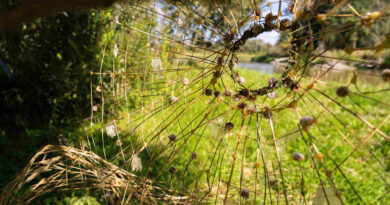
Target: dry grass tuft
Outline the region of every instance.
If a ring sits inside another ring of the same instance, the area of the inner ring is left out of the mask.
[[[153,204],[160,200],[178,203],[185,201],[187,197],[172,196],[170,190],[165,190],[154,184],[150,180],[146,180],[114,165],[108,162],[92,152],[61,145],[47,145],[36,154],[18,176],[5,187],[2,192],[0,198],[0,204],[4,205],[9,204],[27,204],[39,196],[52,191],[63,191],[89,188],[99,190],[105,193],[105,200],[117,203],[123,203],[127,204],[132,200],[143,200],[143,202]]]

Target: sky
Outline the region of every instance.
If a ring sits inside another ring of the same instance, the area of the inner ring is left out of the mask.
[[[279,39],[280,36],[278,32],[274,31],[270,31],[272,32],[265,32],[261,34],[256,38],[259,39],[260,39],[267,43],[272,44],[270,45],[275,45]],[[262,11],[263,16],[264,16],[270,12],[270,9],[274,15],[278,13],[279,5],[278,1],[277,3],[273,3],[271,7],[270,8],[268,7],[263,8]],[[288,8],[288,4],[284,1],[282,1],[282,6],[281,8],[282,12]],[[290,16],[286,17],[289,18],[291,21],[292,17]]]

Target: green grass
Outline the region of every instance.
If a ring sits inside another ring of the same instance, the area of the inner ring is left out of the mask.
[[[242,119],[240,111],[230,109],[235,103],[231,99],[225,98],[225,103],[219,103],[215,101],[214,97],[201,95],[192,105],[188,106],[191,102],[200,92],[191,93],[206,85],[210,81],[209,77],[203,79],[204,84],[198,83],[191,89],[187,89],[184,93],[174,92],[180,100],[177,104],[170,106],[169,97],[154,98],[154,100],[164,100],[166,107],[160,112],[141,125],[136,133],[129,138],[139,146],[153,137],[157,137],[150,145],[150,153],[142,153],[143,162],[147,162],[153,152],[160,153],[159,157],[155,157],[149,177],[153,178],[174,151],[178,150],[171,163],[162,169],[162,175],[156,179],[163,181],[170,181],[173,187],[182,193],[195,193],[200,195],[208,190],[208,179],[210,184],[214,181],[212,189],[216,189],[220,177],[220,188],[223,195],[233,162],[232,157],[238,141],[238,135]],[[304,170],[305,186],[304,190],[307,200],[311,201],[320,185],[319,179],[309,155],[302,136],[298,133],[286,135],[297,130],[297,124],[300,116],[306,115],[318,118],[318,122],[309,132],[318,150],[325,154],[324,165],[331,169],[338,169],[334,162],[339,163],[353,151],[353,146],[358,146],[361,139],[367,137],[371,131],[367,126],[347,111],[313,90],[308,91],[344,123],[345,127],[311,97],[307,94],[299,101],[297,110],[285,109],[279,112],[274,111],[272,121],[284,172],[284,179],[287,186],[289,199],[300,197],[300,180],[299,164],[291,159],[291,153],[298,152],[305,154],[306,158],[301,164]],[[384,145],[385,141],[380,135],[374,135],[370,140],[349,158],[340,168],[343,172],[335,171],[333,181],[345,200],[349,204],[359,203],[358,196],[352,191],[353,187],[368,204],[386,192],[386,183],[381,177],[388,179],[388,176],[370,152],[383,164],[388,164]],[[247,137],[244,171],[243,188],[254,190],[254,184],[257,184],[258,193],[257,200],[261,203],[263,195],[263,169],[261,164],[258,170],[258,177],[256,181],[255,161],[262,162],[258,157],[256,135],[256,116],[246,116],[245,121],[245,126],[238,150],[238,155],[232,178],[232,187],[229,193],[229,201],[238,200],[242,157],[244,142]],[[317,88],[333,98],[349,109],[354,111],[374,125],[378,125],[386,116],[388,112],[388,107],[375,101],[353,95],[343,98],[337,97],[335,93],[336,88],[345,84],[332,82],[332,83],[317,83]],[[277,191],[281,194],[278,200],[283,200],[281,179],[269,121],[263,119],[260,123],[262,130],[260,136],[264,143],[264,151],[271,180],[276,180],[278,184],[273,186],[274,198]],[[278,77],[279,74],[268,75],[248,70],[239,70],[240,75],[246,78],[246,85],[252,88],[258,88],[267,85],[267,80],[272,77]],[[217,119],[221,118],[226,122],[230,121],[234,123],[235,127],[229,138],[227,134],[214,135],[209,123],[205,126],[195,129],[200,124]],[[287,96],[294,95],[281,87],[278,99],[273,100],[263,97],[257,99],[256,104],[261,108],[266,105],[271,107]],[[361,92],[376,90],[387,87],[380,83],[376,86],[370,85],[358,85]],[[323,165],[316,159],[316,165],[323,181],[328,188],[330,182],[326,178]],[[168,134],[177,134],[179,141],[174,145],[169,145]],[[389,102],[390,96],[382,94],[370,96],[384,102]],[[172,179],[168,171],[170,166],[175,166],[179,171]],[[226,75],[223,83],[229,89],[234,90],[234,86]],[[390,129],[390,123],[385,123],[380,129],[389,135]],[[159,128],[168,126],[160,135],[153,135],[155,127]],[[190,80],[196,76],[199,71],[190,71],[185,74]],[[197,160],[191,161],[190,156],[193,149],[199,156]],[[175,118],[187,106],[187,110],[180,117],[179,121]],[[218,83],[214,89],[223,91],[222,84]],[[189,162],[189,166],[184,178],[180,177]],[[305,87],[310,81],[304,80],[300,83]],[[292,99],[288,97],[280,105],[286,104]],[[142,113],[145,115],[154,109],[147,109]],[[209,178],[205,171],[211,168]],[[308,134],[304,133],[305,139],[309,142]],[[350,91],[358,92],[352,85]],[[122,122],[120,126],[124,128],[126,123]],[[309,143],[310,149],[314,152],[313,146]],[[169,95],[171,87],[165,92]],[[214,157],[213,166],[209,165]],[[145,100],[144,105],[152,100]],[[168,146],[167,151],[160,151]],[[222,167],[215,165],[222,162]],[[184,138],[189,139],[186,145]],[[244,133],[248,127],[248,135]],[[254,200],[252,192],[250,200]],[[179,89],[179,82],[175,89]],[[133,119],[140,116],[136,114]],[[216,198],[212,195],[210,200]],[[223,202],[220,197],[218,201]]]
[[[118,119],[116,123],[120,130],[119,136],[126,147],[130,145],[131,149],[125,150],[124,155],[129,159],[133,153],[132,149],[137,152],[147,141],[148,149],[140,153],[144,169],[143,173],[137,173],[158,182],[168,182],[159,185],[175,189],[179,193],[201,197],[211,188],[209,204],[216,199],[215,194],[219,183],[218,203],[222,203],[232,166],[234,152],[239,141],[238,153],[229,191],[229,202],[238,203],[241,172],[243,167],[242,187],[252,191],[257,187],[257,203],[262,203],[264,194],[264,178],[262,159],[258,152],[256,121],[256,115],[246,116],[241,139],[238,140],[242,118],[241,112],[231,107],[238,103],[224,96],[225,103],[216,101],[214,97],[201,94],[211,79],[210,75],[196,82],[193,87],[188,87],[183,93],[180,82],[184,75],[191,81],[203,72],[200,67],[191,65],[186,73],[167,73],[163,76],[151,78],[154,82],[163,81],[167,83],[177,80],[173,92],[172,84],[166,88],[162,88],[158,91],[147,90],[145,94],[165,93],[156,97],[140,98],[138,86],[128,92],[128,99],[133,101],[129,111],[132,124],[127,122],[127,107],[123,104],[110,104],[107,99],[106,110],[116,109],[115,115],[109,118]],[[272,120],[289,200],[298,201],[301,193],[301,176],[299,164],[291,159],[291,153],[302,152],[306,158],[301,164],[304,174],[304,191],[306,200],[312,201],[316,192],[321,186],[317,175],[303,139],[307,139],[311,152],[315,152],[307,134],[303,137],[296,131],[300,116],[306,115],[318,118],[318,122],[309,132],[315,145],[325,155],[323,164],[318,160],[314,160],[326,188],[331,186],[324,173],[324,165],[329,169],[336,169],[332,179],[347,204],[357,204],[361,203],[353,188],[367,203],[371,203],[388,191],[384,179],[388,180],[389,176],[384,169],[390,167],[390,163],[387,158],[390,148],[390,144],[376,134],[341,166],[342,174],[333,162],[339,163],[353,151],[353,146],[360,145],[360,140],[368,136],[371,131],[366,125],[345,110],[314,90],[310,90],[299,102],[296,111],[292,109],[284,109],[280,111],[274,111]],[[344,98],[337,97],[335,91],[337,87],[345,84],[338,82],[318,82],[316,87],[374,125],[378,125],[388,115],[388,107],[375,101],[354,94]],[[258,123],[261,128],[260,137],[262,141],[270,179],[274,183],[271,187],[274,202],[284,200],[278,162],[269,120],[263,119]],[[100,129],[102,125],[97,123],[87,129],[89,135],[93,134],[96,146],[92,150],[102,156],[104,148],[108,160],[125,168],[121,156],[114,156],[122,151],[115,143],[116,139],[110,139],[104,132],[105,147],[102,146]],[[246,79],[245,85],[252,89],[266,86],[271,77],[278,78],[280,74],[263,74],[256,71],[239,69],[239,73]],[[284,88],[278,89],[279,97],[273,100],[266,97],[258,97],[256,101],[259,110],[265,106],[285,105],[289,103],[293,94]],[[235,127],[229,135],[212,125],[216,119],[234,123]],[[223,80],[210,89],[224,91],[223,86],[234,91],[234,85],[228,76],[224,75]],[[358,85],[361,92],[385,89],[389,84],[379,83],[377,85],[365,84]],[[384,102],[389,102],[390,96],[382,93],[369,96]],[[345,124],[345,128],[310,95],[310,93]],[[169,102],[171,91],[179,98],[179,102],[173,105]],[[178,135],[178,140],[174,145],[169,143],[168,135],[173,134]],[[380,130],[390,135],[390,123],[385,123]],[[179,171],[172,176],[168,171],[172,165]],[[303,90],[311,81],[303,79],[301,83]],[[195,160],[190,160],[193,150],[199,157]],[[135,108],[144,105],[143,112],[136,112]],[[245,150],[245,166],[241,166],[244,151]],[[254,193],[252,192],[249,201],[254,201]],[[255,162],[260,162],[260,167],[256,169]],[[351,85],[350,90],[357,93],[356,89]],[[382,202],[390,200],[386,195]],[[155,134],[164,127],[166,127],[161,133]],[[165,165],[171,156],[172,162]],[[154,111],[158,111],[156,115],[150,116]],[[151,103],[156,103],[153,107],[148,107]],[[70,141],[76,143],[80,138]],[[152,162],[147,164],[153,155]],[[245,102],[249,105],[254,102]],[[176,117],[183,111],[179,118]],[[186,144],[184,139],[188,139]],[[380,165],[376,159],[384,166]],[[157,175],[161,170],[161,175]]]

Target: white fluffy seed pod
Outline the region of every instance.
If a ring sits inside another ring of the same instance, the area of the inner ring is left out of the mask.
[[[293,153],[292,155],[292,159],[296,161],[303,161],[305,158],[303,154],[299,153]]]
[[[171,103],[175,103],[178,102],[178,98],[173,96],[171,98]]]
[[[113,125],[109,125],[105,127],[107,135],[112,138],[116,136],[117,134],[115,125],[111,124]]]
[[[302,117],[299,121],[300,126],[301,125],[303,129],[307,129],[311,128],[311,127],[314,123],[314,119],[312,117],[308,116],[306,116]]]
[[[96,105],[93,106],[93,111],[96,111],[94,112],[98,111],[98,106]]]
[[[132,167],[132,171],[137,171],[135,172],[142,171],[142,164],[141,160],[137,155],[133,155],[132,160],[132,164],[131,162]]]
[[[113,53],[114,57],[117,57],[118,53],[118,49],[119,51],[117,44],[114,45]]]
[[[187,78],[183,78],[182,81],[183,85],[188,85],[189,83],[189,79]]]

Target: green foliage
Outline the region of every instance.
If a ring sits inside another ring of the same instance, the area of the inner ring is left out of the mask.
[[[50,143],[58,143],[57,138],[62,135],[62,131],[80,123],[80,119],[84,118],[88,115],[89,105],[89,70],[94,66],[93,62],[97,35],[99,30],[99,12],[93,10],[85,13],[61,13],[55,16],[46,18],[40,18],[24,24],[18,28],[0,33],[0,60],[4,65],[0,71],[0,127],[1,157],[2,165],[0,171],[0,188],[14,175],[16,170],[21,168],[32,153],[45,144]],[[6,10],[20,1],[1,2],[0,10]]]
[[[274,60],[276,60],[274,59],[281,56],[274,54],[267,54],[265,55],[254,57],[250,60],[253,62],[260,62],[269,63],[273,61]]]
[[[325,31],[328,48],[343,48],[347,45],[354,47],[358,47],[362,48],[373,47],[381,41],[377,36],[384,36],[390,29],[390,25],[386,18],[380,19],[376,22],[370,27],[363,26],[355,32],[353,32],[349,29],[342,29],[354,26],[359,25],[361,21],[356,21],[357,18],[353,17],[349,18],[343,18],[331,17],[326,20],[328,24],[322,29]],[[382,9],[386,7],[388,3],[386,1],[368,0],[357,0],[349,2],[352,7],[361,15],[365,15],[369,12],[381,11]],[[323,5],[322,9],[324,13],[333,7],[327,5]],[[346,6],[340,9],[342,10],[349,11],[351,10]]]

